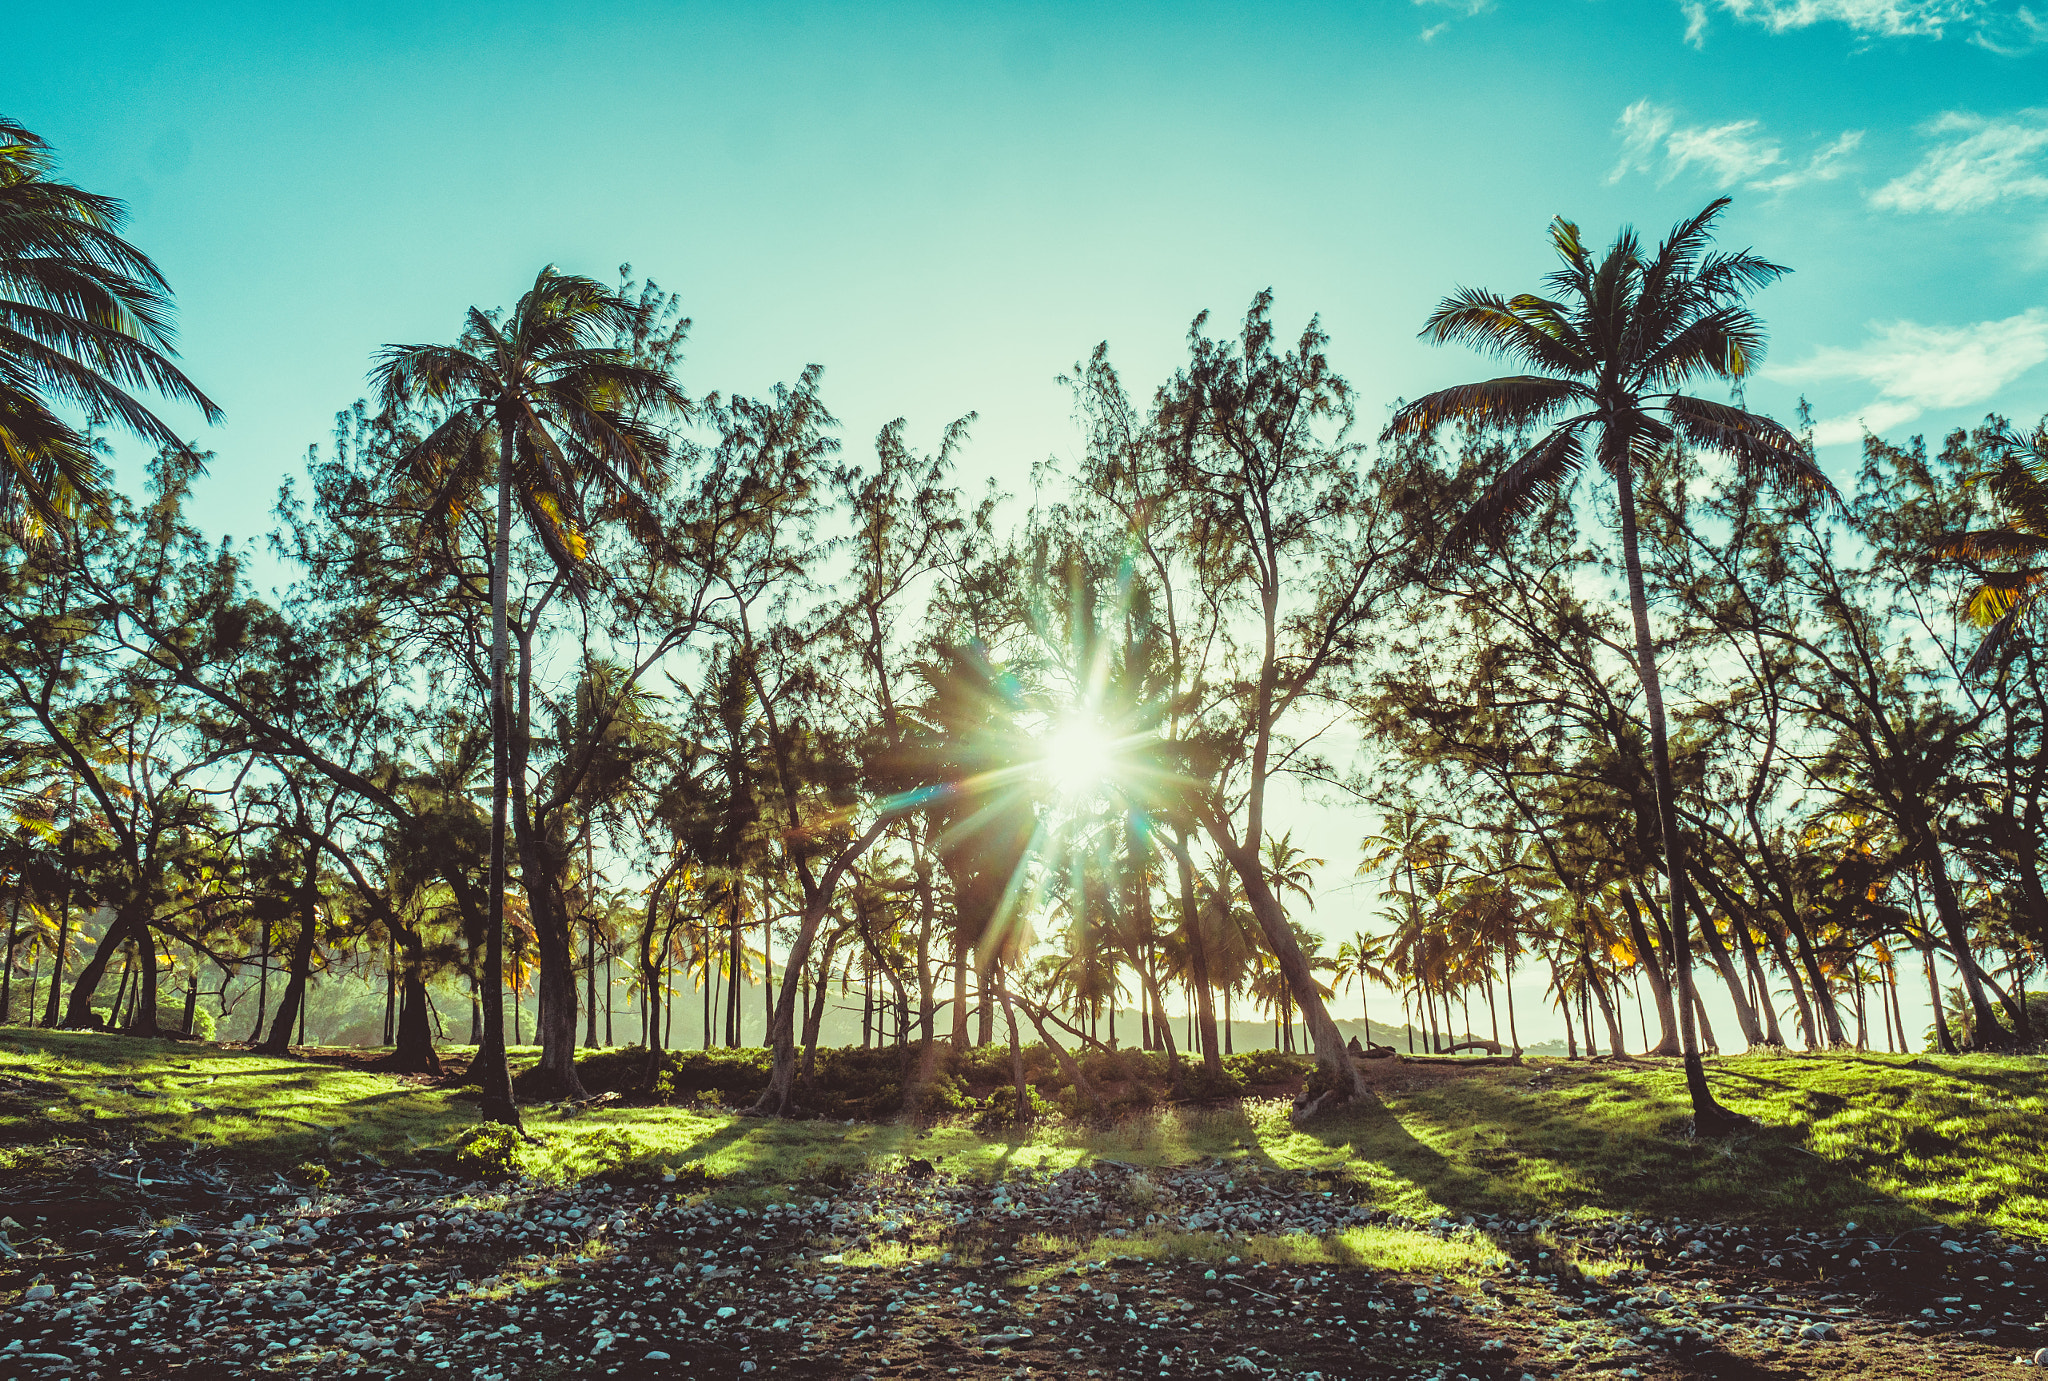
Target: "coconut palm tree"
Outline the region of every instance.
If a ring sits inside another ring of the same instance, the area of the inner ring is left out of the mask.
[[[1377,982],[1392,988],[1397,980],[1389,967],[1387,936],[1369,934],[1361,930],[1350,940],[1340,944],[1336,958],[1336,971],[1341,979],[1355,983],[1360,993],[1362,1015],[1366,1025],[1366,1041],[1371,1044],[1369,1000],[1369,984]]]
[[[1739,473],[1824,502],[1840,502],[1803,440],[1765,416],[1679,391],[1698,380],[1740,384],[1761,362],[1766,338],[1762,322],[1745,306],[1744,296],[1788,271],[1749,251],[1711,252],[1711,233],[1729,200],[1722,197],[1676,227],[1652,254],[1627,227],[1597,259],[1571,221],[1554,219],[1550,238],[1563,265],[1547,279],[1551,296],[1527,293],[1507,299],[1487,290],[1464,289],[1440,302],[1421,334],[1436,343],[1463,343],[1523,365],[1527,372],[1439,390],[1399,409],[1389,427],[1392,433],[1427,433],[1447,421],[1512,432],[1548,426],[1538,440],[1490,482],[1449,534],[1447,556],[1481,536],[1498,543],[1519,519],[1562,494],[1589,458],[1614,483],[1638,672],[1644,694],[1681,992],[1681,1039],[1696,1128],[1702,1135],[1730,1130],[1740,1121],[1718,1105],[1705,1079],[1693,1019],[1684,886],[1684,843],[1678,827],[1665,717],[1638,546],[1635,488],[1638,473],[1680,443],[1717,450],[1729,456]]]
[[[484,1039],[477,1056],[484,1119],[518,1123],[504,1052],[502,1002],[503,934],[511,706],[507,686],[510,538],[514,503],[556,567],[579,582],[591,526],[586,497],[643,531],[653,526],[647,495],[665,482],[670,447],[662,417],[687,412],[688,401],[664,370],[640,364],[620,341],[628,339],[650,309],[587,278],[561,274],[548,265],[505,319],[472,307],[459,343],[384,346],[373,373],[387,411],[395,416],[423,404],[435,410],[438,424],[397,459],[402,478],[414,487],[430,525],[456,517],[490,486],[496,487],[490,586],[491,616],[490,691],[493,731],[492,821],[484,986]],[[572,1042],[574,981],[566,984]]]
[[[2024,435],[2003,424],[1984,437],[1980,449],[1993,464],[1984,477],[2004,514],[2000,527],[1956,535],[1938,548],[1937,555],[1966,562],[1981,572],[1982,582],[1971,596],[1967,612],[1987,633],[1967,667],[1972,675],[1984,671],[2017,626],[2039,613],[2048,583],[2048,421]],[[2010,569],[1982,570],[1985,563],[1997,563]]]
[[[62,531],[80,516],[106,510],[108,475],[94,441],[62,415],[70,409],[90,424],[115,423],[147,443],[198,463],[184,441],[133,394],[141,389],[196,406],[210,424],[222,413],[173,363],[170,288],[151,260],[118,234],[127,214],[122,202],[54,179],[54,160],[45,141],[16,122],[0,116],[0,523],[29,541]]]

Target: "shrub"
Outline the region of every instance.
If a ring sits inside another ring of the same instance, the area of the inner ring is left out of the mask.
[[[984,1109],[974,1120],[975,1128],[985,1131],[1014,1126],[1018,1124],[1016,1087],[1012,1084],[998,1087],[986,1102]],[[1056,1116],[1059,1110],[1039,1095],[1038,1090],[1027,1083],[1026,1090],[1029,1100],[1029,1116],[1034,1121],[1048,1120]]]
[[[1227,1065],[1214,1072],[1198,1062],[1184,1069],[1178,1092],[1183,1099],[1196,1102],[1214,1102],[1234,1100],[1243,1097],[1246,1091],[1246,1080]]]
[[[455,1154],[457,1164],[470,1173],[482,1178],[499,1178],[517,1173],[520,1141],[518,1130],[507,1123],[483,1123],[468,1133],[458,1145]]]
[[[1247,1085],[1265,1085],[1291,1083],[1306,1076],[1313,1064],[1312,1057],[1271,1050],[1257,1050],[1224,1057],[1225,1068]]]
[[[291,1175],[292,1181],[309,1188],[317,1189],[325,1187],[333,1176],[327,1166],[318,1162],[302,1161],[292,1169]]]

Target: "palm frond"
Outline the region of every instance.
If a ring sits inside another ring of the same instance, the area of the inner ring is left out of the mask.
[[[1580,430],[1591,422],[1589,418],[1578,418],[1562,423],[1491,482],[1453,528],[1446,540],[1446,551],[1459,551],[1481,535],[1497,545],[1508,531],[1527,513],[1558,496],[1585,462],[1585,455]]]
[[[1665,400],[1664,409],[1682,436],[1693,444],[1720,450],[1734,458],[1739,473],[1761,479],[1775,488],[1821,501],[1826,506],[1840,508],[1842,500],[1834,485],[1819,468],[1805,442],[1774,420],[1733,406],[1676,393]]]
[[[1483,426],[1521,427],[1545,420],[1571,404],[1591,400],[1588,391],[1576,381],[1537,375],[1515,375],[1438,390],[1397,410],[1389,428],[1394,433],[1427,432],[1447,421],[1463,421]]]

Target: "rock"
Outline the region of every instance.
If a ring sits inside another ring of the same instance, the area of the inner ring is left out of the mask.
[[[671,1360],[669,1353],[663,1351],[655,1350],[645,1354],[644,1360],[653,1361],[666,1361]]]
[[[1799,1330],[1799,1337],[1812,1341],[1840,1341],[1842,1336],[1838,1329],[1831,1324],[1817,1322],[1808,1324]]]

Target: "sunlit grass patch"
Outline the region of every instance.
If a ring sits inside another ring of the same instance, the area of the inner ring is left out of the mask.
[[[1257,1234],[1238,1236],[1148,1228],[1123,1237],[1097,1236],[1085,1239],[1044,1234],[1031,1240],[1031,1250],[1056,1258],[1037,1261],[1018,1278],[1025,1285],[1049,1278],[1074,1262],[1129,1257],[1150,1261],[1183,1261],[1222,1264],[1235,1257],[1239,1263],[1289,1267],[1323,1266],[1399,1273],[1473,1277],[1501,1259],[1497,1250],[1484,1241],[1457,1237],[1441,1239],[1427,1233],[1390,1227],[1371,1226],[1344,1229],[1330,1234]]]
[[[1239,1178],[1308,1171],[1344,1198],[1417,1218],[1622,1213],[1822,1227],[1850,1220],[1901,1228],[1936,1218],[2042,1235],[2048,1220],[2048,1061],[2033,1057],[1839,1055],[1759,1054],[1709,1062],[1707,1075],[1724,1103],[1761,1121],[1760,1132],[1719,1142],[1690,1139],[1682,1072],[1675,1061],[1593,1065],[1544,1060],[1424,1079],[1353,1110],[1295,1125],[1284,1100],[1153,1110],[1103,1126],[1058,1122],[991,1136],[960,1120],[930,1124],[751,1119],[708,1105],[533,1108],[509,1169],[562,1186],[611,1177],[708,1189],[749,1207],[794,1194],[832,1195],[866,1174],[929,1160],[941,1175],[982,1183],[1114,1161],[1137,1168],[1171,1202],[1171,1169],[1214,1160]],[[455,1151],[478,1123],[469,1092],[366,1071],[192,1043],[10,1028],[0,1031],[0,1174],[66,1173],[67,1146],[191,1147],[292,1176],[303,1165],[425,1164],[465,1175]],[[1117,1182],[1142,1199],[1139,1180]]]

